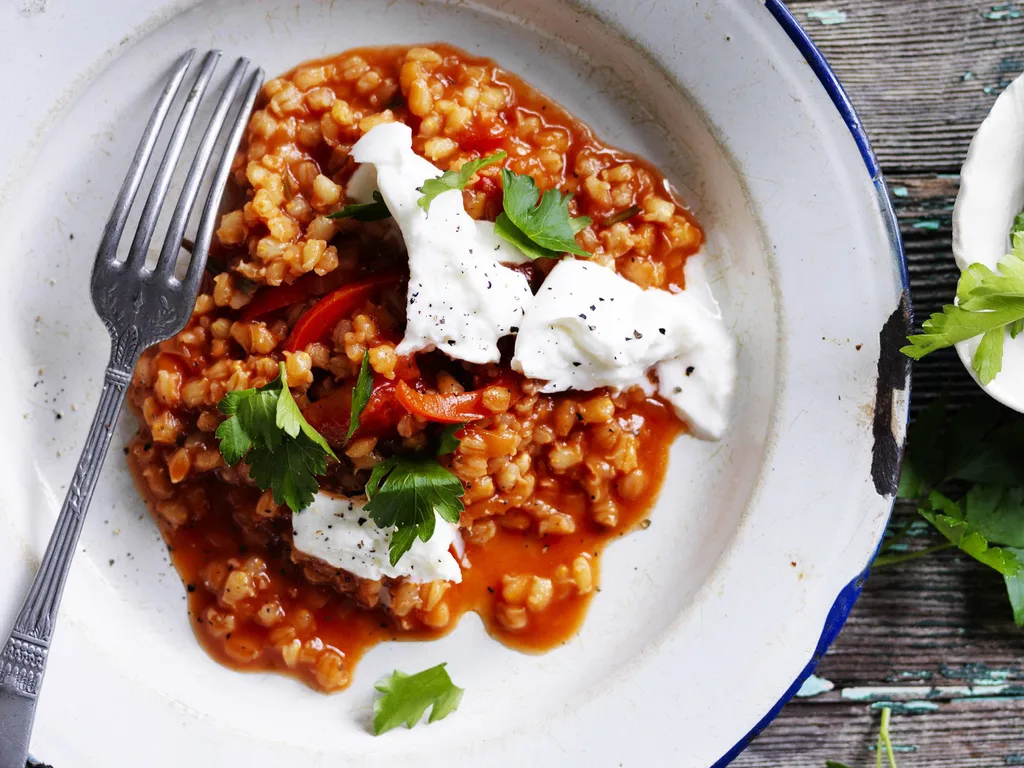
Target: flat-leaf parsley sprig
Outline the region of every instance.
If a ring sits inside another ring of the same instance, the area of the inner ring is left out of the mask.
[[[507,156],[506,151],[500,151],[492,155],[468,161],[457,171],[449,170],[444,172],[440,177],[427,179],[419,189],[422,194],[418,201],[418,205],[428,212],[431,202],[441,193],[455,189],[464,190],[476,173],[484,168],[504,160]]]
[[[541,195],[532,177],[515,173],[507,169],[502,169],[504,190],[503,197],[503,211],[495,221],[495,231],[532,259],[543,258],[559,258],[566,252],[585,257],[592,255],[575,243],[575,235],[592,223],[590,217],[571,217],[568,206],[571,194],[563,195],[558,189],[549,189]]]
[[[541,194],[532,177],[502,167],[503,197],[503,210],[494,223],[496,233],[515,246],[531,259],[544,258],[560,258],[567,252],[586,258],[592,255],[575,243],[575,235],[594,222],[586,216],[572,217],[568,206],[573,194],[564,194],[556,189],[550,189]],[[417,202],[428,213],[431,202],[441,193],[455,189],[464,190],[475,174],[486,167],[503,160],[508,156],[504,150],[490,156],[468,161],[457,171],[445,171],[440,177],[427,179],[419,189],[422,194]],[[627,208],[626,216],[635,214],[635,210]]]
[[[407,728],[412,728],[420,722],[428,707],[432,707],[428,723],[433,723],[446,717],[458,708],[464,692],[462,688],[455,686],[442,663],[424,671],[411,675],[395,670],[391,675],[380,680],[375,687],[382,695],[374,703],[373,727],[375,735],[380,735],[404,723]]]
[[[1014,339],[1024,327],[1024,213],[1015,220],[1011,233],[1012,251],[998,262],[996,271],[977,263],[969,265],[960,278],[957,290],[957,303],[944,306],[942,312],[933,314],[922,325],[923,333],[908,337],[909,344],[900,351],[914,359],[919,359],[933,352],[978,336],[982,337],[972,359],[972,367],[983,385],[989,384],[1001,370],[1005,335],[1007,330]]]
[[[907,454],[903,465],[898,497],[915,502],[918,513],[940,532],[947,542],[905,554],[898,546],[909,532],[909,526],[891,528],[881,553],[875,560],[875,566],[895,565],[944,549],[956,548],[1003,576],[1015,622],[1024,627],[1024,484],[1020,472],[1020,457],[1024,451],[1024,419],[988,399],[954,413],[949,411],[945,397],[940,397],[918,416],[909,430]]]
[[[290,393],[285,365],[282,361],[279,376],[263,387],[230,392],[218,403],[218,409],[229,417],[219,425],[216,433],[221,453],[230,466],[245,460],[249,465],[251,478],[261,490],[272,489],[275,503],[287,505],[296,513],[310,504],[319,487],[316,477],[326,473],[328,457],[337,460],[336,455],[323,437],[306,421]]]
[[[395,455],[375,465],[365,489],[368,501],[364,508],[379,528],[394,527],[389,550],[390,563],[393,567],[411,547],[417,538],[425,542],[433,536],[437,516],[450,523],[457,523],[464,508],[461,498],[465,491],[459,479],[429,454]]]

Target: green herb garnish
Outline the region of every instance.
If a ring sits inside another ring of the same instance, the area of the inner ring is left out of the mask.
[[[969,265],[960,278],[957,290],[957,304],[944,306],[942,312],[933,314],[922,326],[923,333],[908,337],[909,344],[900,351],[914,359],[919,359],[935,351],[978,336],[983,336],[972,358],[972,366],[982,385],[988,385],[1001,370],[1005,331],[1015,338],[1024,327],[1024,213],[1015,220],[1011,234],[1012,252],[999,261],[996,272],[979,263]]]
[[[879,566],[901,563],[944,549],[956,548],[1003,575],[1017,626],[1024,626],[1024,486],[1021,479],[1019,458],[1024,450],[1024,420],[987,399],[953,414],[949,413],[945,397],[939,397],[916,420],[909,431],[907,455],[903,465],[898,496],[916,503],[918,512],[942,534],[947,542],[914,552],[900,553],[895,546],[907,533],[896,528],[890,530],[890,539],[874,563]]]
[[[370,398],[373,387],[373,373],[369,361],[369,352],[363,354],[363,357],[357,381],[353,390],[351,400],[350,422],[346,437],[346,442],[350,439],[358,428],[360,423],[360,417]]]
[[[593,222],[589,217],[571,217],[568,206],[571,195],[564,195],[556,189],[546,190],[542,197],[532,177],[515,173],[507,169],[502,169],[504,190],[503,199],[504,210],[495,221],[495,231],[532,259],[543,258],[559,258],[566,252],[585,257],[592,255],[576,244],[575,235]]]
[[[379,191],[372,192],[373,202],[347,205],[340,210],[326,216],[326,218],[335,219],[352,218],[359,221],[368,222],[390,218],[391,214]]]
[[[373,727],[375,735],[380,735],[404,723],[410,729],[420,722],[428,707],[432,707],[428,723],[432,723],[446,717],[458,708],[465,690],[454,685],[445,668],[445,663],[412,675],[395,670],[391,675],[378,681],[375,688],[383,694],[374,703]]]
[[[337,458],[325,439],[304,419],[288,388],[285,364],[281,362],[279,377],[260,388],[230,392],[218,403],[218,409],[228,417],[216,430],[221,454],[230,466],[244,460],[249,464],[251,477],[261,490],[273,489],[274,502],[287,505],[296,513],[310,504],[319,487],[316,477],[325,474],[327,457]]]
[[[418,538],[426,543],[433,535],[437,516],[448,522],[457,523],[464,508],[460,498],[465,493],[461,481],[429,455],[396,455],[374,466],[365,489],[368,501],[364,508],[380,529],[394,527],[389,550],[390,563],[393,567]]]
[[[418,205],[428,212],[431,201],[441,193],[455,189],[463,190],[477,172],[486,167],[505,159],[508,154],[504,151],[500,151],[492,155],[468,161],[457,171],[445,171],[440,177],[427,179],[419,189],[423,194],[418,200]]]
[[[448,424],[441,430],[438,442],[437,456],[443,456],[455,452],[462,440],[456,436],[456,433],[465,427],[465,423]]]

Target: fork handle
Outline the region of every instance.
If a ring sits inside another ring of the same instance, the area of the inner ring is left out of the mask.
[[[116,419],[124,401],[135,360],[122,359],[121,365],[108,365],[98,406],[81,456],[41,564],[10,636],[0,653],[0,768],[25,768],[31,730],[52,634],[63,590],[88,507],[111,440]]]

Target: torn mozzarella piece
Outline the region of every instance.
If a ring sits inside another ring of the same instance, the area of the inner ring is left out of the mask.
[[[533,297],[525,276],[500,264],[521,261],[520,251],[497,236],[492,223],[475,221],[465,210],[461,190],[446,191],[433,199],[427,213],[417,203],[425,180],[440,176],[442,172],[413,151],[411,129],[402,123],[388,123],[375,126],[352,147],[352,156],[360,165],[349,184],[349,195],[367,202],[375,189],[379,190],[402,234],[408,254],[410,271],[406,333],[395,352],[403,354],[439,348],[450,357],[478,364],[499,362],[498,339],[517,331]]]
[[[651,394],[655,389],[647,374],[653,368],[658,377],[658,393],[672,405],[694,434],[705,439],[719,439],[726,430],[730,400],[735,384],[735,346],[719,314],[708,305],[707,299],[689,291],[674,293],[658,289],[643,289],[606,267],[567,257],[552,270],[542,285],[520,328],[511,366],[531,378],[547,381],[542,392],[551,393],[572,389],[586,391],[606,386],[618,390],[637,384]]]
[[[438,517],[432,537],[426,542],[417,539],[393,567],[389,558],[390,541],[394,528],[380,529],[363,510],[366,500],[337,497],[319,491],[310,506],[292,516],[293,546],[296,550],[365,579],[378,580],[383,577],[404,578],[416,583],[443,580],[458,583],[462,580],[461,568],[449,548],[457,542],[461,547],[461,538],[457,526]]]

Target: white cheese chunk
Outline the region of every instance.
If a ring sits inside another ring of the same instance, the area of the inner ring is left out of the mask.
[[[426,213],[418,204],[424,180],[442,175],[440,170],[412,151],[412,135],[409,127],[398,122],[376,125],[352,147],[352,157],[362,165],[350,181],[349,194],[365,201],[378,188],[400,230],[408,253],[410,270],[406,334],[396,350],[399,355],[439,348],[450,357],[478,364],[499,362],[498,339],[515,332],[533,298],[525,276],[500,264],[522,260],[519,250],[496,235],[492,223],[474,221],[465,210],[460,190],[446,191],[433,199]]]
[[[293,546],[296,550],[365,579],[378,580],[383,577],[404,578],[416,583],[438,580],[461,582],[462,576],[459,564],[449,549],[454,544],[461,541],[457,526],[438,517],[432,537],[426,542],[417,539],[394,567],[389,562],[389,547],[394,528],[380,529],[363,510],[366,500],[337,497],[319,491],[310,506],[292,516]]]
[[[643,289],[604,266],[566,257],[548,275],[524,319],[518,335],[512,367],[528,377],[545,381],[542,392],[551,393],[572,389],[585,391],[603,387],[621,389],[638,383],[650,394],[655,390],[647,372],[654,368],[659,380],[658,393],[672,405],[694,434],[705,439],[718,439],[724,434],[735,380],[735,347],[719,314],[707,305],[707,299],[689,291],[674,293],[658,289]]]

